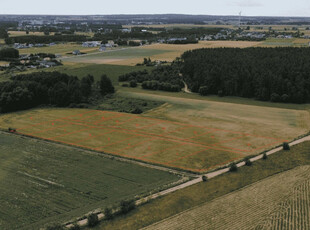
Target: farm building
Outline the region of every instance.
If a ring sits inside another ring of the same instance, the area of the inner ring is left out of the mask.
[[[85,42],[81,45],[84,47],[95,47],[100,46],[101,43],[97,41],[89,41]]]

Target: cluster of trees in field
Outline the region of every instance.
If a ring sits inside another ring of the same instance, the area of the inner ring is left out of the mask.
[[[214,94],[252,98],[265,101],[284,102],[301,103],[310,102],[310,48],[284,48],[249,48],[243,49],[235,48],[203,49],[188,51],[181,56],[182,64],[181,71],[185,81],[193,92],[198,92],[202,95]]]
[[[184,85],[179,75],[179,71],[176,65],[172,64],[173,65],[167,65],[159,66],[152,70],[150,73],[146,70],[141,71],[137,71],[129,73],[119,76],[119,82],[130,82],[131,87],[134,87],[137,85],[133,83],[141,83],[142,89],[159,90],[177,92],[181,90]]]
[[[8,38],[8,34],[5,28],[4,27],[0,27],[0,39],[4,39]]]
[[[5,39],[6,44],[23,43],[43,43],[45,44],[55,42],[82,42],[87,41],[87,37],[83,35],[48,35],[44,36],[28,35],[24,35],[26,36],[9,37]]]
[[[36,73],[19,75],[11,77],[11,81],[3,82],[0,83],[0,112],[7,112],[31,108],[36,106],[45,104],[59,106],[63,107],[75,103],[87,102],[93,91],[97,87],[94,87],[94,76],[89,75],[80,79],[76,77],[57,72],[38,72]],[[115,92],[110,80],[106,75],[102,75],[101,81],[97,83],[98,89],[103,95]]]
[[[1,49],[0,50],[0,60],[8,61],[12,60],[20,58],[19,57],[19,51],[13,48],[3,48]]]

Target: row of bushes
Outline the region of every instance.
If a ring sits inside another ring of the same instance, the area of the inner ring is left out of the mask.
[[[169,83],[156,81],[157,80],[152,80],[150,81],[146,81],[142,82],[142,87],[143,89],[158,90],[173,92],[177,92],[181,91],[181,89],[180,85],[173,85]]]
[[[229,165],[229,171],[232,172],[236,172],[238,169],[238,167],[236,163],[234,162]],[[246,166],[252,166],[253,162],[250,159],[250,157],[246,157],[244,160]],[[288,143],[286,142],[285,141],[282,145],[283,150],[287,150],[286,151],[290,150],[290,147]],[[204,175],[203,174],[202,179],[204,182],[208,181],[208,177]],[[267,154],[265,153],[264,152],[262,159],[265,160],[268,158]]]
[[[119,215],[123,215],[128,213],[134,209],[135,209],[136,206],[134,200],[124,200],[120,202],[120,207],[119,211],[114,211],[110,208],[106,208],[104,211],[104,214],[105,220],[110,220],[114,218],[115,216]],[[94,213],[92,213],[87,216],[87,221],[88,227],[94,227],[98,225],[100,221],[98,217],[98,214]],[[46,230],[61,230],[68,229],[63,226],[64,225],[59,224],[54,224],[47,227]],[[80,230],[81,228],[76,222],[72,227],[68,228],[71,230]]]

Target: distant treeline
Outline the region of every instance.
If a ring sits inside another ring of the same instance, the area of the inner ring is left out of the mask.
[[[87,102],[93,90],[94,79],[93,76],[88,75],[80,80],[76,77],[57,72],[39,72],[35,73],[13,76],[10,81],[0,83],[0,112],[7,112],[26,109],[45,104],[45,105],[66,106],[78,103]],[[111,83],[110,79],[103,75],[100,82],[97,84],[102,94],[114,93],[114,88]]]
[[[87,37],[83,35],[54,35],[40,36],[30,35],[26,35],[24,36],[10,37],[5,39],[6,44],[23,43],[33,43],[31,44],[41,43],[45,44],[55,42],[82,42],[87,41]]]
[[[193,92],[198,92],[202,95],[215,94],[233,96],[237,96],[267,101],[301,103],[310,102],[310,48],[248,48],[244,49],[234,48],[222,48],[218,49],[200,49],[185,52],[181,57],[182,63],[181,71],[185,81]]]
[[[176,65],[172,64],[171,66],[159,66],[151,71],[151,73],[150,74],[147,70],[134,72],[119,76],[119,81],[122,82],[131,82],[131,85],[135,85],[134,82],[139,83],[141,83],[143,89],[158,90],[177,92],[181,90],[181,89],[184,85],[179,75],[179,72],[176,66]]]
[[[167,30],[158,34],[161,37],[171,38],[172,37],[186,37],[190,36],[199,37],[205,35],[215,35],[221,31],[223,29],[221,28],[209,28],[199,27],[197,28],[185,29],[179,28],[175,28],[171,30]]]
[[[223,28],[202,28],[204,27],[199,28],[185,29],[178,28],[167,30],[164,28],[160,28],[159,33],[154,34],[148,31],[144,32],[140,28],[134,27],[131,32],[125,33],[119,30],[114,30],[110,33],[96,33],[93,38],[93,40],[114,40],[127,39],[125,40],[132,39],[139,39],[151,41],[155,41],[159,39],[180,38],[188,38],[188,41],[176,41],[176,44],[180,44],[197,43],[195,39],[205,35],[214,35],[220,32]],[[154,30],[151,27],[150,30]],[[173,43],[175,42],[170,42]]]

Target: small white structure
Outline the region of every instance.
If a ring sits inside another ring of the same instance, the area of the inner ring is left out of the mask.
[[[85,42],[81,45],[84,47],[89,47],[87,48],[91,47],[95,47],[100,46],[101,43],[98,41],[88,41],[86,42]]]
[[[101,46],[99,49],[100,52],[102,52],[106,50],[106,47],[105,46]]]
[[[81,54],[80,50],[75,50],[71,53],[74,55],[80,55]]]

